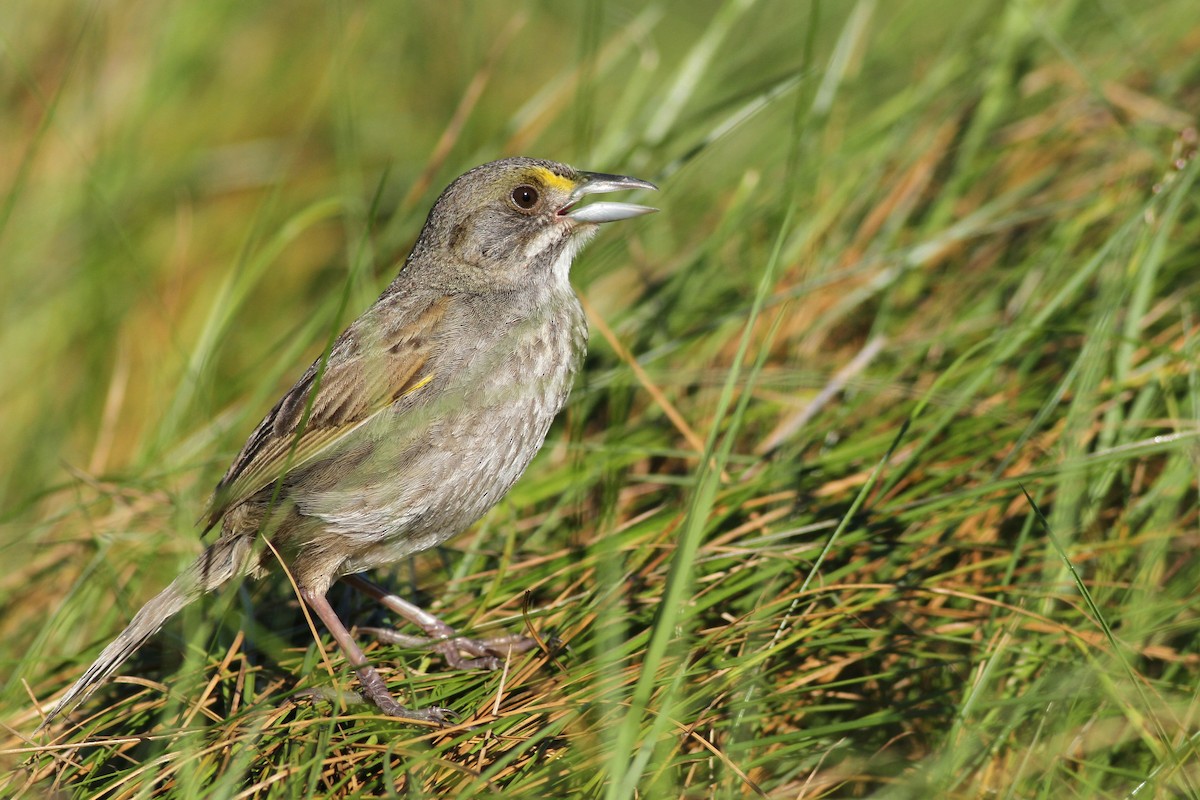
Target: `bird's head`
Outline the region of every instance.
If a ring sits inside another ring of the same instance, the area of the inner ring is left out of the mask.
[[[647,206],[605,201],[580,205],[588,195],[631,189],[657,189],[652,183],[631,177],[580,171],[561,163],[527,158],[509,158],[479,166],[459,177],[443,192],[432,209],[410,261],[410,267],[420,263],[427,276],[468,291],[501,290],[526,285],[531,281],[566,281],[571,259],[602,223],[631,218],[657,211]]]

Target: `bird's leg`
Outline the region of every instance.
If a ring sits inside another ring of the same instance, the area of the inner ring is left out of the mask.
[[[331,633],[355,671],[365,696],[385,714],[411,720],[441,724],[445,723],[450,713],[445,709],[434,707],[422,709],[409,709],[399,704],[390,693],[380,675],[369,663],[365,655],[343,624],[323,593],[301,588],[300,593],[302,598],[316,613]]]
[[[513,635],[482,639],[475,639],[461,636],[450,626],[434,615],[358,575],[342,576],[344,582],[373,598],[390,610],[418,626],[428,637],[408,636],[389,629],[365,628],[360,629],[382,641],[415,647],[427,647],[440,653],[451,667],[457,669],[497,669],[508,654],[525,652],[536,647],[537,642],[529,637]],[[463,652],[472,657],[463,657]]]

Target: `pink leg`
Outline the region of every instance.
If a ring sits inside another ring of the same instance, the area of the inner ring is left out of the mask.
[[[351,636],[323,594],[302,588],[300,592],[303,599],[316,613],[331,633],[355,671],[366,697],[386,715],[425,722],[446,723],[449,712],[443,708],[409,709],[399,704],[392,696],[379,674],[368,662],[366,656]]]
[[[475,639],[459,636],[454,629],[434,615],[358,575],[342,576],[344,582],[373,598],[390,610],[422,629],[428,638],[401,634],[389,629],[375,628],[361,628],[367,633],[382,641],[415,647],[427,647],[438,651],[453,669],[497,669],[501,664],[501,659],[512,653],[526,652],[536,647],[536,641],[528,637],[514,635],[484,639]],[[469,654],[472,658],[463,658],[463,653]]]

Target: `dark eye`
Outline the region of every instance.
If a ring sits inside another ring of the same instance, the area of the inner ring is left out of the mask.
[[[539,193],[534,187],[527,185],[521,185],[514,189],[511,196],[514,203],[520,208],[526,210],[532,209],[537,203],[539,199]]]

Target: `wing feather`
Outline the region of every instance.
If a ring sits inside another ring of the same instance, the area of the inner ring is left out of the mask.
[[[383,410],[424,388],[435,378],[429,361],[439,326],[445,318],[449,300],[441,296],[417,308],[414,314],[399,314],[383,300],[347,329],[336,342],[323,372],[319,358],[258,425],[218,485],[202,518],[205,531],[216,525],[228,511],[305,464],[311,462]],[[306,420],[305,413],[314,387],[316,391]]]

